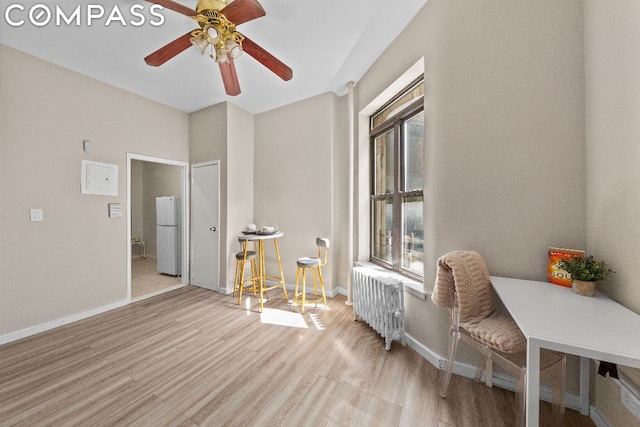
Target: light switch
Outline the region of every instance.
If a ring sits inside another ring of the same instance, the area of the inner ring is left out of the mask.
[[[83,143],[83,149],[85,153],[92,153],[93,151],[93,143],[89,140],[84,140]]]
[[[32,222],[39,221],[43,221],[43,210],[41,209],[30,209],[30,219]]]

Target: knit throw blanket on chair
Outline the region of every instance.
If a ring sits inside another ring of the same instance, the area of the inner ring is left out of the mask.
[[[455,251],[442,256],[437,262],[437,276],[432,297],[433,303],[441,307],[452,309],[457,296],[460,326],[464,329],[476,340],[490,347],[506,353],[513,353],[523,351],[526,347],[526,340],[516,323],[511,318],[495,313],[495,295],[490,280],[488,269],[483,259],[476,251]]]
[[[453,307],[455,297],[457,292],[458,305],[460,309],[460,322],[465,323],[486,318],[495,310],[495,298],[491,284],[488,269],[481,255],[474,251],[454,251],[446,254],[437,261],[437,275],[432,300],[438,306],[449,309]]]

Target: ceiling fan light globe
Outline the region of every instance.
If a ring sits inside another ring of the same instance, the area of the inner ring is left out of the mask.
[[[242,52],[243,52],[242,48],[239,43],[238,44],[235,40],[229,39],[226,40],[225,46],[228,53],[231,58],[236,59],[241,56]]]
[[[243,51],[239,46],[233,49],[234,50],[229,51],[229,55],[234,59],[236,59],[242,55]]]
[[[228,62],[227,53],[224,47],[225,46],[219,45],[221,46],[217,46],[215,50],[216,62],[221,63],[223,63]]]
[[[205,27],[205,29],[207,37],[207,41],[212,44],[217,44],[220,40],[220,34],[218,30],[213,26],[207,26],[209,27]]]
[[[209,44],[207,40],[203,38],[201,33],[200,35],[192,37],[190,40],[193,45],[199,48],[203,55],[206,49]]]

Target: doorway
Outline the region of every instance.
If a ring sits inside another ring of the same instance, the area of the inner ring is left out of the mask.
[[[128,153],[127,158],[127,196],[128,200],[127,227],[128,248],[127,253],[127,301],[135,301],[146,298],[183,286],[188,283],[189,249],[189,222],[185,218],[189,219],[188,163]],[[182,276],[175,276],[159,273],[156,264],[157,257],[156,244],[156,197],[175,196],[179,197],[179,208],[182,220],[180,226]]]

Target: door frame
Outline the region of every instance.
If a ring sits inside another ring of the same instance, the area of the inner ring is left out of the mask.
[[[127,302],[131,303],[131,259],[132,255],[131,238],[131,165],[132,160],[138,160],[161,164],[176,166],[181,167],[181,208],[182,222],[181,226],[182,240],[182,271],[181,282],[183,286],[189,284],[190,271],[189,270],[190,263],[189,254],[190,243],[189,239],[190,221],[190,203],[189,178],[190,166],[188,162],[179,161],[137,154],[128,152],[127,155],[127,253]]]

